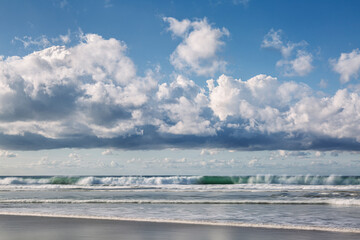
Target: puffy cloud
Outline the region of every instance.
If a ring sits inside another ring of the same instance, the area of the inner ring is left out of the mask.
[[[178,21],[177,19],[170,17],[164,17],[163,19],[164,21],[169,23],[168,31],[170,31],[175,35],[173,36],[184,37],[186,33],[187,33],[191,26],[191,22],[189,19],[185,19],[181,21]]]
[[[281,67],[283,67],[284,75],[285,76],[304,76],[311,72],[313,68],[312,63],[313,60],[312,55],[304,51],[299,51],[297,52],[297,56],[295,59],[291,60],[279,60],[276,64],[276,66]]]
[[[200,154],[203,155],[215,155],[219,153],[219,150],[217,149],[202,149]]]
[[[103,151],[101,154],[105,156],[110,155],[114,155],[113,151],[110,149],[106,149],[108,150]]]
[[[80,160],[81,158],[79,154],[75,153],[71,153],[67,156],[70,158],[74,160]]]
[[[312,96],[308,97],[302,99],[289,109],[286,119],[288,123],[287,128],[289,130],[310,132],[336,138],[354,138],[358,141],[360,141],[359,135],[360,131],[360,128],[358,124],[360,120],[360,106],[359,108],[360,100],[360,96],[356,93],[343,89],[337,91],[333,97],[316,98]]]
[[[3,150],[0,150],[0,157],[10,158],[14,158],[18,156],[16,153],[11,152]]]
[[[217,87],[212,79],[207,81],[209,90],[210,106],[213,111],[221,120],[225,120],[229,116],[238,116],[244,118],[251,118],[256,112],[253,104],[260,105],[271,98],[272,90],[271,90],[277,83],[277,79],[263,75],[259,75],[244,82],[240,80],[234,79],[225,75],[221,75],[217,81]]]
[[[85,34],[81,42],[71,47],[61,46],[52,46],[21,57],[14,56],[0,59],[0,147],[6,149],[20,149],[24,150],[58,148],[86,148],[99,147],[107,149],[144,149],[183,148],[249,150],[277,149],[292,150],[360,150],[360,107],[360,98],[357,89],[340,89],[332,96],[319,96],[305,84],[288,81],[283,82],[273,77],[261,74],[244,81],[225,75],[207,81],[207,87],[203,88],[187,77],[178,75],[166,82],[160,84],[157,80],[157,73],[149,70],[139,77],[134,63],[127,55],[126,44],[113,38],[105,39],[95,34]],[[206,25],[207,31],[222,31],[213,28],[204,20],[190,22],[190,26],[180,27],[175,24],[187,24],[174,21],[171,32],[178,36],[183,34],[185,43],[192,33],[200,30],[195,25]],[[264,45],[285,46],[276,34]],[[74,155],[69,156],[71,164],[81,161],[81,157]],[[103,151],[104,156],[111,151]]]
[[[70,48],[63,46],[53,46],[30,54],[24,57],[9,57],[0,61],[0,85],[4,87],[0,92],[0,129],[7,134],[22,134],[26,132],[38,134],[52,138],[57,138],[69,135],[86,134],[92,133],[100,137],[105,137],[128,133],[134,133],[133,128],[137,121],[141,121],[137,110],[149,100],[148,93],[157,87],[157,83],[152,77],[151,71],[144,77],[137,76],[134,63],[126,55],[126,45],[115,39],[104,39],[100,36],[95,34],[88,34],[83,36],[83,42]]]
[[[166,121],[162,121],[160,129],[161,132],[176,134],[184,134],[207,135],[215,135],[215,130],[210,121],[208,115],[206,115],[206,111],[208,108],[208,100],[203,89],[198,86],[192,81],[187,79],[183,76],[179,75],[173,83],[169,84],[165,83],[160,86],[157,95],[159,101],[158,106],[162,112],[166,114],[167,117]]]
[[[348,53],[341,53],[341,54],[338,60],[333,59],[329,61],[332,65],[334,71],[340,74],[340,81],[343,83],[349,82],[351,78],[358,78],[358,76],[360,69],[360,53],[359,49],[354,49],[352,52]]]
[[[226,121],[229,127],[241,127],[247,129],[255,129],[268,132],[277,132],[282,130],[285,123],[284,112],[288,111],[291,104],[305,97],[311,93],[311,90],[305,85],[292,82],[279,83],[276,78],[264,75],[258,75],[246,81],[237,80],[225,75],[221,75],[217,81],[216,87],[213,80],[208,80],[209,92],[210,106],[216,116],[222,121]],[[233,120],[233,124],[228,124]]]
[[[303,49],[298,49],[307,45],[308,44],[304,41],[298,43],[294,43],[290,42],[284,43],[281,38],[282,30],[275,31],[274,29],[271,29],[264,37],[261,47],[266,48],[272,48],[277,50],[281,52],[283,58],[276,63],[276,66],[282,68],[284,76],[304,76],[310,73],[313,68],[312,64],[313,60],[313,56],[309,53]],[[295,57],[293,51],[297,49]]]
[[[291,151],[279,150],[278,153],[279,156],[283,158],[293,157],[297,157],[302,158],[307,157],[311,154],[310,152],[300,151]]]
[[[360,128],[358,124],[360,115],[359,102],[360,99],[358,94],[345,89],[338,90],[334,96],[330,97],[316,97],[309,87],[305,85],[292,82],[279,83],[277,79],[264,75],[259,75],[246,81],[237,80],[227,76],[223,75],[217,80],[217,87],[212,79],[208,81],[209,89],[210,106],[214,114],[225,124],[231,128],[243,129],[268,133],[287,133],[289,137],[294,133],[302,132],[308,134],[316,136],[326,136],[334,138],[343,139],[349,138],[359,140]]]
[[[264,37],[261,47],[266,48],[273,48],[280,51],[283,56],[285,57],[289,57],[291,53],[295,46],[294,44],[290,43],[290,42],[285,45],[281,39],[282,30],[275,31],[274,29],[271,29]]]
[[[171,55],[170,60],[172,65],[177,69],[181,71],[190,71],[200,75],[209,76],[220,70],[224,70],[226,63],[218,58],[217,53],[224,42],[220,39],[224,36],[228,36],[229,34],[228,30],[224,28],[220,29],[218,28],[214,28],[208,23],[206,19],[191,21],[187,19],[181,21],[175,20],[177,19],[167,17],[163,19],[170,24],[168,30],[172,32],[174,36],[183,37],[183,41],[178,45],[176,49]]]

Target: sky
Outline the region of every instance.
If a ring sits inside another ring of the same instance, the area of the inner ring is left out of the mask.
[[[171,175],[240,175],[267,174],[358,175],[360,167],[360,14],[360,2],[327,0],[310,1],[264,0],[135,1],[95,0],[90,1],[50,0],[26,1],[14,0],[1,0],[0,5],[0,175]]]

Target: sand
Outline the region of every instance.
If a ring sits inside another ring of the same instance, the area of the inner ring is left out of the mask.
[[[203,240],[247,239],[275,240],[282,239],[292,239],[301,240],[310,239],[325,240],[340,239],[345,240],[360,239],[360,234],[354,233],[347,233],[320,231],[256,228],[221,226],[214,226],[190,224],[148,222],[86,219],[47,217],[0,215],[0,240],[48,240],[46,239],[56,240],[70,239],[79,240],[84,239],[109,240],[115,239],[138,240]]]

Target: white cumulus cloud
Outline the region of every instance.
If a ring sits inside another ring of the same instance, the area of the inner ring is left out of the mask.
[[[114,38],[106,39],[96,34],[83,34],[79,43],[71,47],[54,45],[21,57],[17,56],[0,57],[0,146],[4,149],[31,149],[77,147],[99,147],[105,149],[113,149],[192,148],[205,149],[202,154],[211,154],[210,149],[248,149],[252,150],[261,149],[308,150],[324,151],[329,150],[360,149],[360,98],[358,89],[340,89],[333,95],[318,94],[305,84],[291,81],[282,81],[262,73],[244,81],[224,74],[216,78],[207,80],[207,87],[200,86],[189,77],[182,74],[173,75],[160,84],[157,71],[147,70],[141,75],[137,73],[135,63],[128,57],[126,44]],[[167,17],[166,20],[170,25],[169,29],[174,36],[184,38],[174,53],[192,71],[206,63],[220,61],[217,56],[218,47],[222,45],[221,37],[227,35],[226,31],[218,29],[207,23],[206,19],[193,21],[179,21]],[[273,31],[263,42],[263,47],[271,47],[281,51],[285,62],[283,68],[289,67],[288,73],[306,74],[311,65],[306,65],[308,55],[295,44],[284,43],[278,32]],[[197,49],[197,36],[208,37],[210,49]],[[81,162],[81,156],[74,153],[69,156],[69,165]],[[182,45],[190,51],[188,60],[177,51]],[[111,154],[111,150],[104,150],[103,155]],[[3,152],[1,156],[12,156]],[[296,58],[291,58],[296,51]]]
[[[360,69],[360,53],[359,49],[354,49],[352,52],[348,53],[341,53],[340,57],[336,60],[334,59],[330,60],[331,63],[334,71],[340,74],[340,81],[343,83],[349,82],[351,78],[358,78],[359,73]]]
[[[295,59],[289,60],[286,59],[280,60],[276,63],[276,66],[281,67],[283,68],[283,72],[284,76],[304,76],[308,74],[312,71],[313,68],[312,63],[313,59],[312,55],[304,51],[299,50]]]
[[[126,45],[122,42],[115,39],[104,39],[100,36],[95,34],[88,34],[83,36],[83,41],[74,47],[54,46],[37,51],[23,57],[11,57],[0,59],[0,84],[3,88],[0,92],[0,129],[7,134],[21,134],[25,132],[39,133],[47,137],[56,138],[63,137],[69,134],[94,134],[100,137],[108,137],[126,133],[135,134],[134,125],[140,120],[133,117],[139,117],[138,109],[149,100],[149,93],[158,86],[150,71],[143,77],[137,76],[135,66],[131,59],[126,56]]]
[[[164,17],[163,19],[164,21],[169,23],[169,25],[168,30],[172,32],[175,35],[173,36],[184,37],[186,33],[187,33],[191,26],[191,21],[188,19],[184,19],[181,21],[171,17]]]
[[[180,75],[170,84],[165,83],[159,86],[159,90],[157,93],[157,97],[161,100],[158,104],[158,106],[163,113],[165,113],[168,118],[167,122],[163,121],[161,124],[160,131],[169,133],[178,134],[212,135],[215,135],[215,129],[211,124],[207,116],[202,114],[204,110],[208,107],[208,100],[205,94],[205,90],[201,88],[192,81],[181,75]]]
[[[317,97],[313,91],[306,85],[293,82],[286,82],[282,83],[278,82],[276,78],[264,75],[258,75],[246,81],[241,81],[225,75],[222,75],[216,80],[217,86],[214,80],[208,80],[209,92],[209,105],[215,116],[219,117],[220,121],[226,123],[228,127],[241,129],[256,130],[269,133],[284,132],[291,134],[295,132],[303,132],[320,136],[325,136],[337,138],[353,138],[360,142],[360,128],[359,124],[360,120],[360,97],[358,93],[343,89],[337,91],[334,96],[326,97]]]
[[[168,30],[172,32],[176,36],[181,37],[183,40],[177,47],[170,57],[171,64],[178,70],[183,71],[190,71],[199,75],[209,76],[220,70],[224,70],[225,68],[226,62],[220,59],[217,55],[217,53],[224,44],[221,37],[229,35],[229,31],[225,28],[220,29],[216,28],[209,24],[206,18],[199,20],[191,21],[187,19],[181,21],[175,20],[177,19],[167,17],[163,19],[170,24]]]
[[[306,51],[302,48],[308,44],[304,41],[297,43],[293,43],[289,41],[284,43],[281,36],[282,34],[282,30],[277,30],[271,29],[264,37],[261,47],[266,48],[272,48],[277,50],[281,52],[283,58],[276,63],[276,66],[281,68],[283,72],[284,76],[304,76],[310,73],[313,69],[313,64],[312,66],[313,58],[312,54]],[[294,55],[294,51],[297,53]]]
[[[221,121],[225,121],[230,117],[237,119],[242,119],[242,125],[228,125],[234,127],[256,128],[265,131],[280,131],[283,127],[284,121],[283,112],[289,109],[289,105],[294,103],[306,96],[312,91],[305,85],[292,82],[279,83],[276,78],[265,75],[258,75],[246,81],[242,81],[222,74],[216,81],[217,85],[215,87],[215,80],[208,80],[209,92],[210,106],[214,113]]]

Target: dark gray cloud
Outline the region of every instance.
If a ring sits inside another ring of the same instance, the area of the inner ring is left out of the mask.
[[[307,150],[330,151],[360,151],[360,143],[352,139],[344,139],[324,138],[313,136],[304,137],[301,134],[295,137],[288,137],[286,133],[279,133],[271,135],[266,135],[259,133],[239,135],[234,136],[230,130],[223,131],[217,135],[208,137],[204,136],[165,134],[160,134],[156,128],[152,126],[145,126],[143,130],[143,135],[122,136],[111,138],[102,138],[87,135],[81,136],[73,136],[61,139],[53,139],[47,138],[38,134],[26,133],[23,135],[10,135],[0,134],[0,147],[5,149],[14,150],[34,150],[64,148],[111,148],[129,150],[149,150],[171,148],[190,149],[213,148],[221,148],[237,150],[255,151],[268,150],[276,150],[303,151]]]

